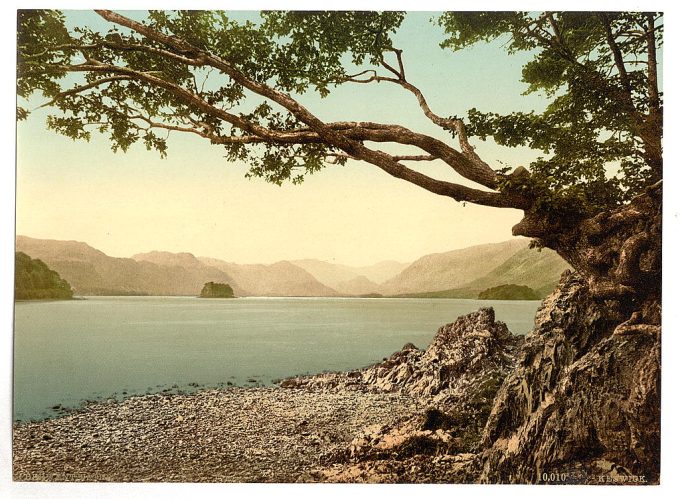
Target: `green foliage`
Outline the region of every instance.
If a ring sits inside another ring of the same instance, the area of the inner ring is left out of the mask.
[[[69,299],[73,297],[73,291],[68,282],[60,278],[59,274],[48,267],[45,263],[38,259],[34,259],[22,252],[17,252],[15,256],[15,300],[54,299]]]
[[[217,143],[251,133],[168,90],[173,86],[198,97],[209,106],[249,121],[253,126],[283,132],[306,128],[293,114],[274,103],[245,89],[242,84],[207,66],[184,64],[180,58],[191,59],[201,50],[217,56],[255,82],[294,96],[314,92],[323,98],[350,75],[366,67],[379,67],[385,52],[409,47],[394,47],[392,39],[405,18],[404,12],[261,12],[259,18],[243,22],[218,11],[150,11],[144,25],[184,43],[183,51],[113,24],[106,32],[84,26],[68,29],[63,13],[44,10],[23,10],[18,12],[18,96],[24,100],[39,91],[58,112],[48,118],[48,128],[72,138],[89,140],[93,129],[109,137],[113,151],[125,151],[138,142],[165,157],[169,129],[188,129]],[[443,48],[457,51],[478,43],[500,40],[509,54],[526,50],[533,56],[521,72],[528,92],[542,92],[550,100],[545,110],[502,114],[489,110],[472,109],[467,113],[467,135],[511,147],[527,146],[543,155],[529,166],[532,176],[519,179],[506,176],[500,181],[500,191],[531,197],[536,212],[579,217],[623,203],[660,178],[661,101],[653,98],[646,58],[650,17],[645,13],[558,12],[554,13],[500,12],[445,12],[435,20],[444,30]],[[328,157],[341,152],[326,143],[291,143],[256,140],[240,143],[224,143],[228,160],[239,160],[251,165],[248,174],[279,185],[286,181],[298,182],[323,168]],[[164,83],[155,83],[99,71],[66,72],[64,68],[92,61],[146,74]],[[661,15],[652,16],[655,48],[660,48],[664,39]],[[608,35],[614,36],[627,70],[624,78],[618,68]],[[16,119],[26,119],[30,111],[20,105]],[[83,91],[71,91],[76,85],[94,85]],[[340,155],[335,163],[342,164],[347,160]],[[166,129],[151,124],[164,123]]]
[[[206,283],[202,289],[200,295],[201,298],[234,298],[234,294],[233,290],[229,284],[223,283],[216,283],[211,281]]]
[[[538,292],[527,286],[511,284],[506,284],[486,289],[478,294],[478,299],[483,300],[538,300],[543,297]]]
[[[324,97],[345,74],[345,56],[350,53],[353,63],[376,62],[384,49],[391,47],[390,37],[404,18],[401,12],[263,12],[260,23],[233,21],[226,12],[206,11],[151,12],[145,24],[163,33],[174,36],[224,59],[255,81],[269,84],[277,90],[299,93],[312,89]],[[36,90],[52,100],[69,87],[60,66],[82,63],[83,53],[90,59],[148,73],[200,95],[213,106],[231,110],[261,126],[283,131],[301,127],[300,123],[290,115],[274,109],[266,102],[261,102],[252,110],[246,110],[246,94],[240,84],[226,78],[212,78],[211,71],[200,67],[190,68],[149,51],[112,49],[114,45],[142,45],[155,50],[168,50],[164,45],[114,26],[106,33],[83,27],[67,30],[63,14],[55,11],[23,10],[19,12],[19,74],[18,95],[26,99]],[[138,141],[163,156],[167,155],[167,135],[150,128],[144,118],[177,126],[199,124],[220,136],[234,135],[237,130],[219,119],[180,100],[165,89],[129,79],[120,79],[97,87],[96,91],[59,97],[54,103],[61,115],[48,118],[48,128],[73,139],[89,139],[93,128],[110,138],[112,150],[125,152]],[[247,176],[258,177],[279,185],[288,179],[299,184],[305,175],[318,171],[332,148],[319,144],[235,144],[226,146],[228,160],[241,160],[252,165]],[[101,78],[101,74],[85,73],[78,78],[78,84],[87,84]],[[25,120],[27,111],[21,107],[16,115]],[[91,47],[81,53],[75,46]]]
[[[536,199],[535,209],[542,212],[551,211],[579,216],[617,205],[639,193],[643,187],[658,180],[659,174],[644,147],[643,136],[651,132],[660,138],[661,125],[648,116],[654,112],[645,60],[647,47],[644,35],[648,21],[645,13],[561,12],[549,16],[545,13],[508,12],[486,13],[473,12],[459,13],[449,12],[438,20],[449,36],[441,45],[456,51],[479,42],[501,39],[509,54],[519,51],[530,51],[534,56],[523,68],[522,79],[528,86],[526,93],[541,92],[552,100],[543,112],[516,112],[505,115],[471,108],[468,114],[468,135],[483,139],[492,138],[496,143],[511,147],[528,146],[545,154],[531,165],[532,178],[522,179],[523,185],[513,185],[513,179],[506,179],[501,188],[507,191],[516,189]],[[613,34],[619,36],[617,44],[626,63],[626,85],[616,65],[606,32],[607,21]],[[655,27],[656,45],[661,46],[663,39],[663,26],[657,18]]]
[[[375,65],[379,63],[381,55],[385,50],[393,48],[390,36],[400,25],[404,17],[403,12],[371,12],[367,11],[355,12],[289,12],[276,11],[263,13],[264,21],[262,31],[268,36],[279,41],[278,48],[274,57],[277,82],[281,88],[298,92],[306,91],[310,85],[323,96],[329,93],[329,86],[346,74],[345,56],[349,55],[353,64],[359,65],[365,62]]]

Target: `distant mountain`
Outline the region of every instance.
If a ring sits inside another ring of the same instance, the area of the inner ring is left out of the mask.
[[[368,266],[351,266],[332,263],[313,259],[291,260],[294,265],[302,268],[314,276],[319,282],[344,294],[357,295],[374,293],[378,290],[378,285],[395,276],[405,269],[410,264],[393,261],[384,261]]]
[[[384,283],[379,292],[385,295],[402,295],[424,297],[459,297],[476,298],[481,291],[506,284],[523,285],[536,290],[543,296],[550,292],[556,285],[562,272],[570,266],[552,250],[545,249],[541,251],[528,249],[528,239],[517,238],[505,242],[475,246],[450,252],[427,255],[416,261],[398,275]]]
[[[140,261],[130,258],[118,258],[110,257],[82,242],[35,239],[19,235],[16,240],[16,249],[25,253],[34,258],[39,258],[56,271],[71,284],[76,294],[81,295],[181,295],[198,296],[205,282],[231,282],[231,276],[217,269],[202,265],[198,267],[185,267],[178,265],[161,265],[147,261]],[[236,286],[234,290],[238,296],[240,291]]]
[[[502,243],[479,245],[443,253],[432,254],[421,257],[396,276],[382,284],[383,294],[395,295],[410,293],[416,293],[466,287],[467,283],[485,276],[491,270],[505,262],[508,258],[528,244],[526,240],[514,239]]]
[[[113,258],[82,242],[47,240],[17,236],[16,249],[41,260],[71,284],[75,293],[81,295],[179,295],[198,296],[206,282],[226,283],[232,287],[236,296],[320,296],[403,295],[423,297],[457,297],[476,298],[481,291],[503,285],[527,286],[544,295],[553,289],[561,273],[569,266],[551,250],[528,250],[528,240],[519,238],[501,243],[481,245],[444,253],[427,255],[410,264],[388,261],[365,267],[354,267],[313,260],[283,261],[268,265],[253,264],[245,265],[207,257],[198,258],[190,253],[174,253],[159,251],[138,254],[130,258]]]
[[[15,300],[60,299],[69,299],[73,297],[73,291],[67,281],[61,278],[57,272],[49,268],[45,263],[38,259],[34,259],[22,252],[15,253],[15,278],[14,285],[15,295]]]
[[[390,260],[385,260],[369,266],[363,266],[351,267],[357,274],[364,276],[371,281],[376,283],[381,284],[395,276],[407,268],[411,264]]]
[[[504,284],[513,284],[527,286],[537,291],[543,297],[553,291],[562,273],[570,267],[557,253],[549,249],[530,249],[525,246],[500,265],[493,269],[486,275],[469,283],[468,287],[482,290]]]
[[[349,280],[337,283],[335,288],[339,292],[345,295],[353,295],[357,296],[361,295],[374,294],[379,292],[380,286],[362,275]]]
[[[206,266],[197,258],[193,254],[184,252],[179,253],[175,253],[164,251],[151,251],[151,252],[135,254],[131,258],[137,261],[144,261],[154,263],[163,266],[176,266],[189,269],[202,268]]]
[[[291,263],[303,269],[315,277],[318,281],[327,286],[335,289],[339,283],[349,281],[356,278],[360,275],[348,266],[339,264],[335,264],[324,261],[312,259],[304,259],[302,260],[291,260]]]
[[[231,275],[234,283],[244,290],[240,296],[339,296],[338,292],[316,280],[312,274],[288,261],[283,261],[268,265],[258,264],[238,264],[207,257],[200,257],[200,261]]]

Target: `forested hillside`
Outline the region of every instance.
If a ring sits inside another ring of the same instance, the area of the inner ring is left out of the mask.
[[[54,299],[69,299],[73,297],[73,291],[70,285],[66,280],[62,279],[56,271],[50,269],[45,263],[38,259],[33,259],[24,253],[18,251],[15,255],[15,300]]]

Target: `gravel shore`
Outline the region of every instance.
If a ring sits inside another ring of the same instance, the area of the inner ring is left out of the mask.
[[[520,339],[512,336],[504,324],[496,322],[493,309],[481,309],[440,328],[426,351],[409,344],[380,363],[359,370],[294,377],[282,380],[279,387],[237,387],[186,394],[164,393],[134,397],[121,402],[97,403],[56,419],[14,424],[14,480],[24,481],[309,482],[419,482],[468,483],[476,479],[475,451],[495,393],[502,379],[511,368]]]
[[[93,404],[66,416],[38,422],[16,423],[13,430],[14,481],[141,481],[224,482],[281,482],[314,481],[310,471],[333,460],[333,456],[344,451],[355,436],[367,425],[398,425],[423,410],[416,399],[395,393],[369,393],[353,390],[327,392],[274,388],[229,388],[199,392],[189,395],[150,395],[131,398],[121,402]]]

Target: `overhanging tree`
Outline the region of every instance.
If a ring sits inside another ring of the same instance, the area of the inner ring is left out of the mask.
[[[434,112],[421,91],[409,81],[402,56],[407,47],[396,47],[392,41],[406,14],[397,12],[264,12],[260,23],[237,23],[222,12],[151,12],[143,23],[104,9],[96,13],[111,24],[107,33],[85,27],[67,29],[63,14],[53,11],[20,11],[18,31],[18,95],[26,98],[39,90],[57,112],[48,118],[48,127],[75,139],[88,139],[93,129],[109,136],[114,150],[124,150],[139,141],[165,156],[167,131],[192,133],[226,149],[228,158],[251,164],[249,174],[279,184],[285,181],[301,182],[305,174],[352,159],[363,161],[429,191],[461,202],[524,210],[525,216],[512,232],[534,238],[537,244],[555,249],[589,279],[592,293],[606,299],[627,296],[640,307],[651,295],[657,309],[660,268],[660,198],[662,171],[662,97],[658,82],[657,53],[664,39],[662,14],[637,12],[527,12],[443,13],[436,20],[446,33],[441,48],[455,50],[477,43],[503,37],[508,52],[531,51],[532,59],[522,70],[529,92],[543,92],[551,99],[545,111],[504,115],[472,109],[465,119]],[[340,85],[377,84],[400,86],[432,123],[451,134],[452,140],[442,140],[398,124],[369,121],[324,122],[293,96],[310,90],[324,97]],[[526,168],[494,169],[476,153],[468,138],[492,139],[503,146],[529,146],[544,155]],[[414,162],[441,160],[475,187],[434,178],[408,166]],[[394,155],[394,144],[414,149],[411,155]],[[645,320],[658,321],[658,313],[645,304]],[[19,107],[18,119],[26,119],[29,111]],[[245,100],[258,104],[245,111]]]

